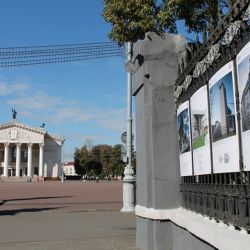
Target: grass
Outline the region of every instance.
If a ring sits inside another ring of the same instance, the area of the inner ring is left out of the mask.
[[[196,149],[205,145],[205,135],[201,135],[201,136],[194,140],[192,144],[193,149]]]

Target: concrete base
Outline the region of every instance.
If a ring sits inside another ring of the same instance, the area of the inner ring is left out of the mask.
[[[196,237],[186,230],[179,227],[170,221],[159,221],[141,218],[142,217],[137,217],[137,221],[136,241],[137,246],[145,250],[191,250],[195,249],[204,250],[212,250],[217,249],[202,240]]]

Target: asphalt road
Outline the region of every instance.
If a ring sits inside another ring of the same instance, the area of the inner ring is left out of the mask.
[[[122,205],[122,183],[118,181],[106,182],[62,182],[26,183],[0,183],[0,199],[5,202],[0,207],[0,250],[31,250],[35,249],[40,250],[82,250],[117,249],[137,249],[135,245],[135,215],[130,213],[126,214],[120,212]]]

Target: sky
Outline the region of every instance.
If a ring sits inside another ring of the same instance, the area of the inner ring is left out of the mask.
[[[64,160],[73,160],[74,150],[83,146],[87,141],[91,141],[93,145],[104,144],[112,145],[121,143],[121,135],[126,129],[126,101],[127,77],[124,67],[124,58],[120,57],[92,60],[72,63],[56,64],[0,69],[0,123],[5,123],[11,120],[12,114],[11,109],[15,108],[17,112],[17,121],[38,128],[44,122],[48,133],[65,137],[64,152]],[[69,44],[103,42],[109,41],[107,34],[112,27],[105,22],[101,15],[103,7],[103,0],[97,0],[1,0],[0,17],[0,48],[24,46]]]
[[[0,69],[0,124],[10,121],[12,117],[11,109],[15,108],[17,112],[17,121],[31,126],[38,127],[44,122],[48,133],[65,137],[64,154],[64,160],[73,160],[74,148],[83,146],[88,138],[94,145],[101,144],[121,144],[120,136],[126,129],[126,73],[124,67],[124,58],[120,57],[101,59],[70,63]],[[101,15],[103,7],[102,0],[85,1],[81,0],[1,0],[0,17],[0,28],[1,32],[0,47],[65,44],[101,42],[109,41],[107,35],[111,26],[105,22]]]

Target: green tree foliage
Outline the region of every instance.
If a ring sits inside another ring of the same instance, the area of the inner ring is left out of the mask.
[[[97,145],[88,150],[87,146],[85,144],[81,149],[76,148],[74,153],[75,169],[78,175],[86,175],[89,177],[94,177],[98,176],[107,177],[112,177],[116,178],[123,175],[125,165],[121,159],[121,151],[122,145],[118,144],[113,146],[103,144],[101,145]]]
[[[126,42],[134,42],[139,39],[143,39],[146,32],[153,31],[157,33],[161,33],[167,30],[171,32],[177,32],[176,22],[179,20],[183,20],[188,31],[191,32],[200,32],[207,28],[209,19],[210,20],[215,23],[217,20],[217,16],[219,5],[222,9],[227,6],[227,2],[232,0],[155,0],[104,0],[104,7],[102,15],[107,22],[111,23],[112,29],[109,35],[110,39],[116,41],[120,44],[124,44]]]
[[[118,144],[116,146],[115,144],[113,148],[112,149],[112,159],[111,157],[112,165],[112,172],[114,177],[117,178],[118,176],[122,176],[124,171],[125,164],[122,162],[121,157],[121,153],[122,145]]]
[[[74,158],[74,164],[75,170],[77,174],[82,176],[87,174],[87,163],[89,160],[89,152],[86,145],[79,149],[77,148],[75,149]]]

